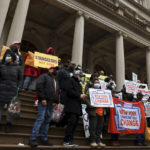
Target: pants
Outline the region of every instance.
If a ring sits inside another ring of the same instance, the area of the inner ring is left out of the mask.
[[[30,137],[31,140],[36,140],[39,133],[40,128],[41,126],[41,140],[46,141],[48,140],[48,135],[47,137],[49,126],[49,124],[51,120],[52,116],[52,114],[54,107],[53,105],[50,105],[48,109],[45,105],[44,107],[40,101],[38,104],[38,113],[36,121],[32,130],[32,135]],[[49,115],[50,116],[46,117],[46,114],[48,110]]]
[[[64,142],[72,142],[73,141],[74,133],[78,123],[79,117],[79,115],[74,113],[66,113],[67,121],[67,129],[66,127]]]
[[[145,143],[145,133],[141,133],[143,134],[136,134],[136,143]]]
[[[34,84],[35,78],[36,77],[29,76],[25,76],[23,87],[23,89],[27,89],[32,90]]]
[[[1,123],[2,114],[5,104],[6,103],[0,103],[0,121]],[[12,117],[7,111],[6,118],[6,122],[8,123],[12,123]],[[8,103],[7,105],[9,105]]]
[[[95,142],[99,143],[100,141],[100,135],[101,135],[104,122],[104,117],[103,116],[99,116],[97,113],[96,116],[89,116],[89,125],[90,139],[91,142]]]
[[[112,133],[111,136],[111,140],[114,141],[118,141],[119,137],[119,134],[117,133]]]

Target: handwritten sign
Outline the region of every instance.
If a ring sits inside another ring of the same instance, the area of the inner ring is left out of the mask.
[[[95,107],[113,107],[113,103],[111,91],[109,90],[103,90],[90,88],[89,90],[90,94],[90,97],[91,105]]]

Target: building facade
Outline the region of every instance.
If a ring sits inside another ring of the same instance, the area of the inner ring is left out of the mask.
[[[104,70],[107,75],[112,74],[116,77],[117,89],[121,89],[125,79],[131,79],[132,72],[136,73],[142,82],[147,82],[150,88],[150,0],[0,0],[0,46],[5,45],[9,46],[12,41],[22,41],[23,44],[21,50],[23,54],[29,50],[36,50],[42,52],[51,45],[56,51],[56,55],[60,57],[63,61],[66,59],[71,59],[82,66],[83,70],[88,69],[90,73],[100,70]]]

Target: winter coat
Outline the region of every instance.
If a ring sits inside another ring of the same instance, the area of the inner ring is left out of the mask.
[[[21,69],[20,66],[13,64],[0,64],[0,103],[9,103],[12,99],[15,95],[16,97],[17,88],[20,87],[21,87],[22,77]]]
[[[70,74],[66,68],[64,68],[60,70],[59,71],[57,75],[57,77],[61,91],[61,103],[64,104],[66,103],[66,99],[67,99],[65,87],[66,87],[65,84],[66,86],[66,81],[67,81],[69,77],[70,79]]]
[[[78,79],[79,78],[75,78],[74,76],[70,78],[67,79],[69,80],[67,80],[65,85],[66,87],[66,96],[67,100],[66,98],[65,108],[65,112],[69,113],[68,112],[74,113],[80,115],[82,114],[81,109],[81,101],[80,96],[82,93],[82,88],[80,83]]]
[[[87,106],[86,110],[89,116],[96,116],[96,107],[91,107],[90,97],[89,93],[89,89],[86,94],[87,98],[86,96],[85,103]]]
[[[55,84],[54,80],[50,74],[51,73],[47,73],[43,74],[38,78],[36,87],[38,96],[39,96],[39,101],[46,100],[47,100],[48,103],[51,104],[55,102],[56,103],[58,103],[59,97],[59,87],[57,79],[56,82],[56,92],[55,89]]]
[[[29,66],[27,66],[25,67],[24,76],[27,76],[38,77],[38,70],[36,68]]]

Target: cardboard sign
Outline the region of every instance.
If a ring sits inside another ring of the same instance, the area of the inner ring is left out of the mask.
[[[113,98],[114,104],[114,108],[111,108],[110,111],[110,116],[108,132],[113,133],[130,133],[128,134],[144,133],[145,131],[145,114],[144,107],[142,102],[130,102],[121,100],[117,98]]]
[[[57,56],[49,55],[43,53],[35,52],[34,55],[34,65],[42,68],[47,68],[54,67],[58,66],[58,57]]]
[[[113,103],[112,95],[110,90],[103,90],[90,88],[89,90],[90,94],[90,97],[91,105],[95,107],[112,107],[114,106]]]
[[[137,91],[137,84],[134,82],[126,80],[125,83],[126,91],[127,93],[131,93],[132,95],[132,93],[136,95]]]

